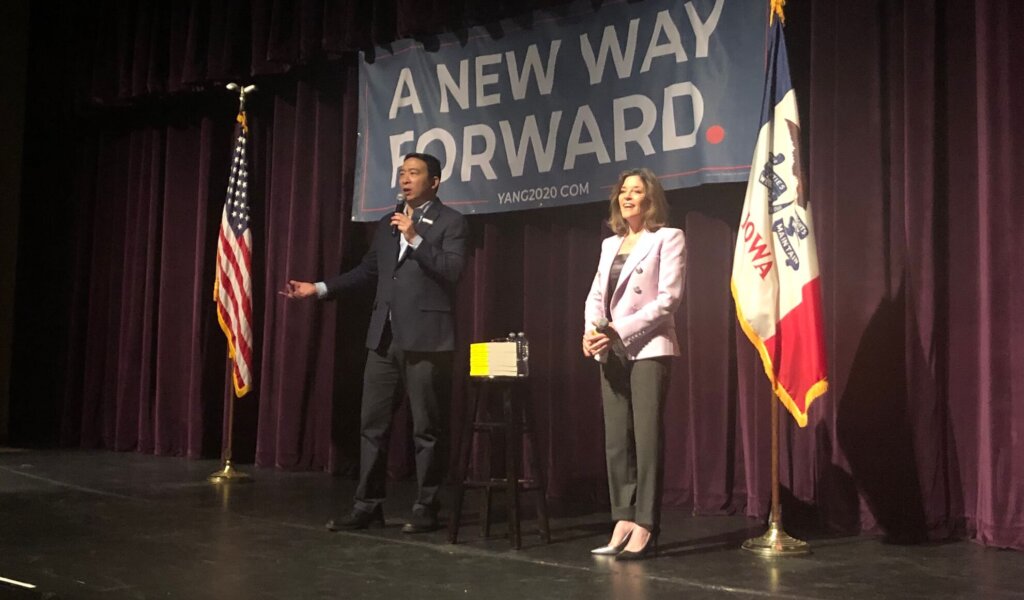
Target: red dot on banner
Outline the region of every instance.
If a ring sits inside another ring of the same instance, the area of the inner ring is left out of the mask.
[[[712,125],[706,132],[706,138],[709,143],[713,144],[717,144],[722,142],[725,136],[725,131],[720,125]]]

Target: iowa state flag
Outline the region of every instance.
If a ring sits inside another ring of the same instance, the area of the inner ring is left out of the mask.
[[[773,19],[761,116],[761,125],[752,161],[733,261],[732,290],[740,325],[759,352],[774,391],[802,428],[807,422],[807,411],[813,400],[828,390],[820,299],[821,295],[817,256],[809,202],[801,174],[800,151],[800,130],[796,98],[792,88],[784,37],[780,20]]]

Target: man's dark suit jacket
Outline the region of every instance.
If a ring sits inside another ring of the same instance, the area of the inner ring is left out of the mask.
[[[345,273],[325,281],[329,297],[356,288],[376,284],[376,294],[366,339],[367,349],[378,349],[390,314],[393,343],[405,351],[434,352],[454,350],[454,317],[455,289],[465,263],[468,227],[464,216],[435,198],[414,226],[422,241],[417,249],[409,247],[399,260],[399,238],[392,235],[391,213],[379,220],[371,247],[358,266]]]

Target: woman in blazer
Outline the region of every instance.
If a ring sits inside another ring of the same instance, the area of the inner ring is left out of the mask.
[[[591,552],[601,555],[615,555],[618,560],[643,559],[656,550],[660,511],[663,434],[661,415],[669,380],[670,358],[679,355],[674,316],[683,292],[685,260],[684,232],[665,226],[669,213],[663,189],[650,169],[624,171],[611,195],[609,225],[615,234],[604,240],[597,272],[585,304],[585,332],[581,343],[584,355],[600,361],[605,430],[605,442],[612,517],[616,523],[609,543]]]

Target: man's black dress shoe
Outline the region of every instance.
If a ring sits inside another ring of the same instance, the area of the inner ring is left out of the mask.
[[[384,527],[383,509],[379,506],[371,511],[364,511],[355,509],[347,516],[343,518],[329,520],[326,524],[326,528],[330,531],[340,531],[366,529],[372,526],[379,527]]]
[[[401,531],[408,534],[429,532],[437,530],[440,526],[438,520],[436,511],[420,508],[413,510],[413,515],[409,521],[403,525]]]

